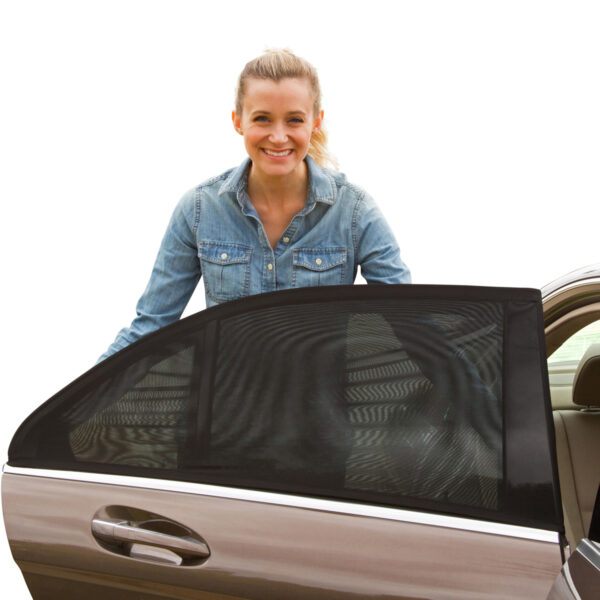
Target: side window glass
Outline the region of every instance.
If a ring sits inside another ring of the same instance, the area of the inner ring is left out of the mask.
[[[580,360],[591,345],[600,342],[600,319],[584,327],[571,336],[558,348],[552,354],[548,359],[548,371],[552,406],[554,410],[563,409],[571,409],[576,408],[572,401],[572,391],[575,374]]]
[[[425,316],[413,306],[382,306],[378,312],[345,311],[342,303],[336,306],[296,307],[293,312],[283,308],[226,319],[221,324],[210,437],[210,460],[215,468],[238,469],[241,476],[266,488],[284,480],[287,490],[306,494],[326,489],[333,496],[393,503],[398,496],[496,509],[502,472],[501,388],[502,313],[495,305],[479,306],[477,315],[470,314],[474,307],[459,304],[441,314],[434,303]]]
[[[549,357],[548,361],[549,365],[556,365],[564,363],[577,365],[587,349],[593,344],[600,343],[600,319],[582,328],[569,338]]]
[[[99,464],[108,464],[157,469],[177,469],[181,442],[187,435],[186,415],[191,412],[191,383],[196,346],[189,346],[149,367],[145,360],[135,364],[118,377],[95,389],[69,411],[65,413],[63,420],[69,423],[68,432],[68,442],[74,459],[79,462]]]
[[[296,290],[214,307],[147,337],[80,378],[41,407],[19,429],[8,452],[10,465],[151,477],[334,498],[442,512],[514,523],[558,527],[549,440],[544,440],[547,433],[542,371],[545,367],[539,296],[530,295],[447,287],[391,286],[359,286],[337,290]],[[535,460],[522,461],[523,455],[535,456]]]

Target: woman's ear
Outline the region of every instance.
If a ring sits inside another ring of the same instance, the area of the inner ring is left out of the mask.
[[[318,116],[315,118],[313,126],[313,133],[316,133],[321,127],[323,122],[324,116],[324,112],[325,111],[321,110]]]
[[[235,110],[233,111],[232,112],[232,120],[234,128],[240,135],[243,135],[243,132],[241,128],[241,116],[238,116]]]

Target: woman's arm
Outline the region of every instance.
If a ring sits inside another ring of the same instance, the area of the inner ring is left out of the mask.
[[[400,250],[393,233],[383,215],[371,197],[365,193],[357,203],[353,220],[353,233],[357,262],[361,267],[361,274],[369,284],[378,283],[392,284],[399,283],[411,283],[411,273],[400,257]]]
[[[174,211],[161,244],[147,287],[138,302],[136,308],[137,315],[129,327],[122,329],[117,335],[115,340],[104,354],[99,358],[99,362],[149,333],[179,319],[193,292],[201,276],[201,270],[198,255],[195,234],[197,225],[198,209],[195,188],[184,195]]]

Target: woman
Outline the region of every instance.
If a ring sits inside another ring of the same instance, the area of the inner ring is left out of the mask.
[[[101,360],[150,332],[178,320],[202,275],[204,279],[207,307],[249,295],[287,288],[354,283],[358,265],[368,283],[410,283],[410,273],[400,258],[399,248],[388,225],[373,201],[364,191],[348,182],[343,174],[326,169],[325,164],[333,162],[327,153],[320,88],[316,71],[309,63],[286,50],[272,50],[248,63],[239,77],[233,121],[234,128],[243,138],[248,157],[241,165],[207,181],[186,193],[175,209],[159,251],[149,283],[137,306],[137,315],[130,327],[122,330]]]

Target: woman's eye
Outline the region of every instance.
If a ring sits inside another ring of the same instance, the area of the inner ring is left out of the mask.
[[[257,122],[262,121],[267,121],[267,117],[263,115],[259,115],[254,118],[253,121]]]
[[[296,117],[295,117],[291,119],[291,122],[296,123],[302,123],[304,122],[302,118]]]

